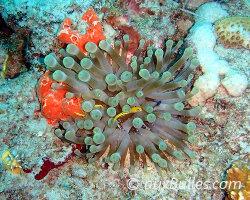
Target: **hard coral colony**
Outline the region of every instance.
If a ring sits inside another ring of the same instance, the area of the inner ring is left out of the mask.
[[[247,49],[250,49],[250,43],[249,45],[250,39],[249,40],[250,23],[250,19],[249,17],[245,17],[235,16],[236,17],[231,17],[223,18],[215,22],[215,29],[218,35],[220,41],[230,47],[234,46],[239,47],[243,47]]]
[[[233,184],[227,184],[225,190],[227,191],[228,197],[227,199],[232,200],[238,200],[243,199],[241,200],[248,199],[250,196],[250,170],[248,166],[248,159],[246,160],[239,160],[233,163],[230,169],[227,170],[226,177],[226,181]]]
[[[73,44],[68,44],[66,50],[60,49],[61,60],[52,53],[45,57],[45,62],[52,74],[53,79],[59,83],[50,84],[53,89],[65,91],[65,99],[69,102],[82,98],[82,102],[78,101],[82,114],[61,119],[59,128],[55,129],[55,134],[64,141],[87,146],[89,151],[86,155],[90,163],[94,162],[107,152],[105,162],[113,163],[113,169],[123,169],[129,151],[130,168],[131,172],[141,159],[146,169],[146,157],[152,160],[157,170],[171,168],[171,157],[183,160],[183,152],[192,159],[196,154],[185,143],[193,143],[197,140],[194,135],[196,127],[194,122],[185,123],[188,117],[197,117],[201,110],[201,106],[186,110],[184,102],[199,91],[196,87],[192,87],[193,71],[200,63],[192,57],[192,48],[186,48],[182,56],[177,60],[173,60],[173,54],[179,49],[183,42],[179,41],[174,48],[172,40],[166,41],[166,50],[158,49],[154,51],[152,47],[147,47],[147,55],[143,60],[142,51],[146,40],[141,39],[138,47],[129,64],[126,63],[129,44],[129,35],[123,35],[123,42],[116,40],[113,49],[107,41],[101,40],[98,47],[94,42],[89,42],[85,45],[88,55],[81,52],[79,48]],[[77,155],[85,157],[81,152],[76,150]]]

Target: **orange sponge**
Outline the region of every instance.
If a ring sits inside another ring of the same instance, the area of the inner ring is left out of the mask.
[[[105,40],[106,39],[103,33],[102,27],[100,22],[99,22],[98,18],[95,13],[92,9],[88,9],[82,16],[81,20],[78,24],[78,30],[73,30],[72,27],[72,23],[71,19],[67,18],[66,18],[60,26],[58,34],[58,38],[62,41],[68,44],[71,43],[75,44],[82,52],[86,52],[85,48],[85,44],[88,42],[92,42],[96,44],[98,44],[101,40]],[[80,30],[84,28],[84,24],[86,27],[86,33],[82,34]]]
[[[65,95],[68,91],[61,89],[52,89],[51,87],[52,83],[53,83],[57,82],[50,77],[51,72],[47,71],[46,73],[42,75],[38,83],[37,90],[38,96],[41,103],[41,112],[42,114],[46,119],[48,123],[54,125],[59,121],[63,119],[67,119],[68,117],[77,118],[82,118],[84,115],[83,111],[80,108],[82,101],[83,103],[83,98],[65,98]],[[65,85],[64,83],[60,83],[58,84]]]
[[[62,102],[63,112],[67,115],[72,117],[73,118],[78,118],[83,117],[85,116],[81,108],[81,103],[82,105],[83,99],[81,98],[72,98],[70,99],[64,98]]]

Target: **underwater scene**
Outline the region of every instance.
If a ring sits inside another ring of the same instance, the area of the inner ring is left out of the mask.
[[[249,105],[250,45],[250,0],[244,0],[56,0],[52,1],[32,0],[0,0],[0,194],[0,200],[85,200],[92,199],[108,200],[250,200],[250,109]]]

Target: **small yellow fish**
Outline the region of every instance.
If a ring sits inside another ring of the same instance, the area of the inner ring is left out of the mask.
[[[117,114],[113,120],[113,124],[119,117],[126,115],[130,113],[128,112],[122,112],[118,114]]]
[[[105,108],[102,106],[103,105],[98,104],[94,106],[94,108],[98,108],[99,107],[103,109]],[[77,116],[84,117],[86,115],[76,112],[74,112]]]
[[[7,63],[9,56],[7,53],[3,66],[3,72],[1,73],[1,77],[4,79],[7,74],[8,70],[7,65]]]
[[[74,112],[75,114],[79,116],[84,117],[86,115],[76,112]]]
[[[100,104],[98,104],[94,106],[94,108],[98,108],[99,107],[103,109],[104,111],[104,107]]]
[[[140,112],[142,111],[142,108],[140,107],[134,107],[132,108],[131,108],[129,112],[122,112],[116,115],[114,119],[113,118],[113,123],[119,118],[125,115],[133,113]]]
[[[142,108],[137,106],[138,107],[135,107],[131,108],[130,113],[132,113],[141,112],[142,110]]]

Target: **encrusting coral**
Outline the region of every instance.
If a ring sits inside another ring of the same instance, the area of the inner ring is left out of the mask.
[[[151,159],[160,173],[161,169],[173,168],[170,159],[175,158],[179,160],[184,160],[183,152],[190,158],[194,158],[196,154],[188,147],[187,143],[196,143],[195,133],[196,127],[195,122],[188,122],[188,117],[197,117],[201,110],[200,106],[188,110],[186,101],[198,92],[197,88],[192,86],[193,72],[199,64],[198,60],[193,58],[191,47],[186,48],[182,56],[178,59],[173,58],[183,42],[179,41],[173,48],[173,40],[166,41],[166,50],[158,49],[154,50],[151,46],[147,47],[146,58],[142,57],[145,42],[142,38],[135,53],[127,64],[128,56],[129,36],[124,34],[122,42],[118,40],[114,42],[114,48],[105,40],[100,41],[99,46],[92,42],[88,42],[85,46],[87,54],[82,53],[79,48],[73,44],[67,45],[66,51],[61,48],[59,57],[52,53],[46,56],[44,61],[49,70],[53,72],[51,76],[56,82],[50,84],[52,89],[66,91],[64,98],[69,102],[82,99],[78,104],[82,110],[79,115],[61,119],[59,127],[55,129],[55,134],[64,141],[81,145],[89,150],[87,155],[78,150],[74,150],[78,156],[87,157],[90,164],[105,155],[105,162],[113,163],[113,169],[124,169],[126,157],[129,151],[130,170],[132,171],[141,159],[145,169],[147,165],[146,158]]]
[[[247,200],[250,196],[250,171],[248,163],[249,157],[247,158],[246,156],[246,160],[240,160],[233,163],[230,169],[227,170],[226,179],[227,184],[226,186],[226,190],[228,194],[227,198],[225,199],[234,200]]]
[[[250,39],[249,40],[250,34],[250,19],[249,17],[235,16],[233,17],[229,17],[223,18],[215,22],[215,29],[218,35],[220,41],[230,47],[243,47],[247,49],[250,49],[250,43],[249,45]]]

